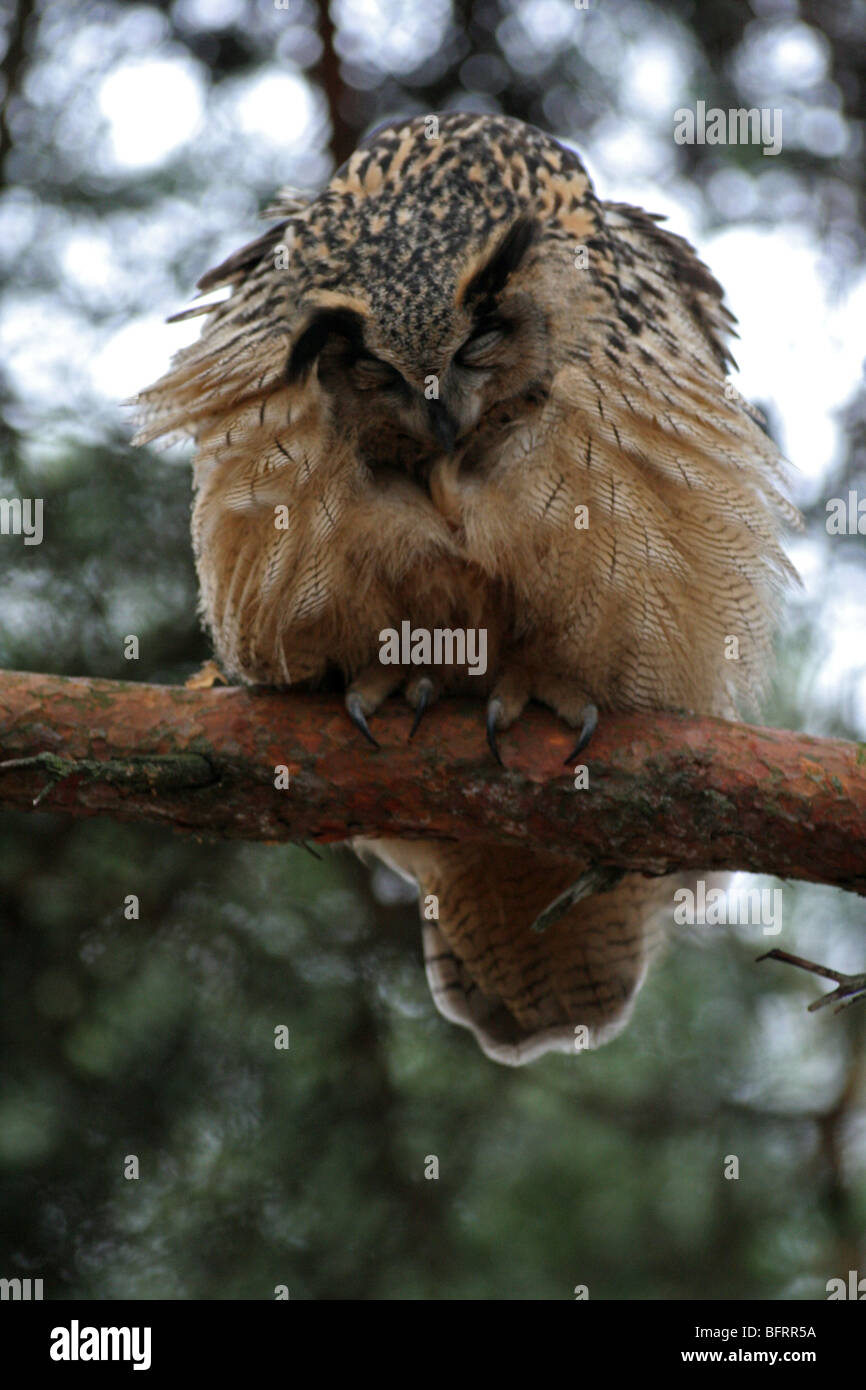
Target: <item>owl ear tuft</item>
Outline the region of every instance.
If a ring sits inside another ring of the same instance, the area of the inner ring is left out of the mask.
[[[286,368],[286,380],[290,385],[306,375],[330,338],[335,335],[346,339],[351,346],[359,352],[364,350],[362,320],[360,315],[348,308],[326,308],[315,312],[293,345]]]
[[[462,302],[468,307],[473,307],[475,303],[493,300],[502,290],[513,272],[519,267],[532,244],[536,241],[540,230],[538,222],[529,215],[523,215],[516,220],[501,239],[485,263],[472,275],[461,296]]]

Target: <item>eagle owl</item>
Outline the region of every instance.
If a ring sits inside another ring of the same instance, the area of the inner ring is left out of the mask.
[[[776,597],[792,572],[778,542],[783,523],[794,520],[775,446],[725,378],[732,320],[716,281],[686,242],[639,208],[599,200],[577,155],[532,126],[500,116],[453,113],[392,123],[370,135],[316,197],[284,192],[268,212],[276,224],[199,281],[201,291],[230,286],[228,297],[189,310],[209,316],[198,342],[179,353],[167,375],[140,396],[140,443],[163,435],[192,434],[197,446],[192,531],[203,613],[223,669],[237,679],[286,687],[340,675],[352,720],[371,739],[376,708],[391,692],[402,692],[419,716],[442,693],[483,696],[490,747],[530,700],[544,702],[588,741],[599,712],[674,709],[733,717],[765,686]],[[660,909],[672,900],[673,881],[627,874],[605,891],[575,896],[541,934],[530,925],[570,884],[593,884],[590,864],[492,843],[380,840],[368,847],[417,882],[437,917],[423,923],[425,967],[441,1013],[472,1030],[489,1057],[516,1065],[546,1052],[602,1043],[624,1027],[659,935]],[[384,632],[484,633],[487,662],[402,665],[381,661]]]

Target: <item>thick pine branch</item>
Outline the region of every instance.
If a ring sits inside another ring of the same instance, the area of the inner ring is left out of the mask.
[[[499,741],[507,770],[497,767],[484,743],[482,702],[445,701],[428,712],[413,743],[407,741],[412,711],[400,701],[389,701],[373,722],[382,749],[370,748],[349,722],[340,698],[233,688],[193,689],[5,672],[0,675],[0,805],[163,822],[180,831],[262,841],[337,841],[357,836],[482,838],[569,854],[588,853],[599,862],[651,873],[718,869],[743,870],[832,884],[866,895],[866,746],[721,721],[656,714],[603,716],[590,746],[579,760],[588,767],[589,788],[575,790],[573,769],[562,766],[575,734],[541,708],[533,708]],[[288,789],[274,785],[280,766],[289,769]]]

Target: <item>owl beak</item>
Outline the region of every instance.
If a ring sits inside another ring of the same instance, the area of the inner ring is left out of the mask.
[[[431,432],[436,442],[447,455],[454,453],[458,432],[458,425],[450,413],[440,400],[429,400],[426,405]]]

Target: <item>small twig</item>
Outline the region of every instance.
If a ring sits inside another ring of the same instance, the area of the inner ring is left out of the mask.
[[[558,921],[576,904],[588,896],[607,891],[616,886],[624,876],[625,870],[597,864],[589,868],[572,884],[552,901],[536,918],[531,925],[531,931],[541,934]]]
[[[186,790],[215,783],[218,779],[217,774],[205,756],[188,752],[139,758],[132,756],[122,759],[64,758],[47,750],[36,754],[0,762],[0,773],[18,768],[41,767],[47,771],[49,779],[33,800],[33,805],[38,806],[47,793],[66,779],[76,776],[89,783],[102,782],[116,786],[133,788],[144,787],[151,791]]]
[[[837,983],[836,989],[814,1001],[808,1007],[808,1011],[812,1012],[832,1002],[839,1001],[834,1012],[838,1013],[841,1009],[866,996],[866,972],[855,975],[846,974],[818,964],[779,949],[774,949],[755,959],[759,961],[770,959],[775,959],[791,964]]]
[[[0,772],[17,768],[38,766],[48,770],[49,778],[32,802],[34,807],[38,806],[45,796],[58,783],[71,775],[76,769],[75,763],[50,752],[45,751],[38,754],[7,760],[0,762]]]

